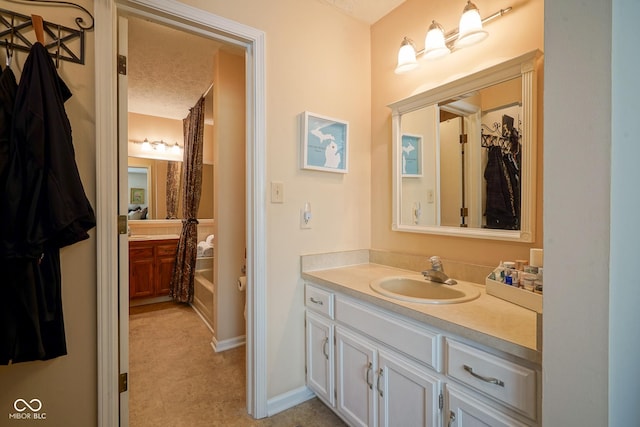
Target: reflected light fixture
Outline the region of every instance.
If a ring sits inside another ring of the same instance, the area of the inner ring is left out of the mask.
[[[148,152],[154,151],[161,152],[166,152],[178,155],[182,153],[182,148],[177,141],[173,144],[162,141],[164,140],[156,141],[150,141],[146,138],[142,141],[129,141],[135,144],[141,144],[141,150]]]
[[[481,18],[477,6],[469,0],[467,0],[458,28],[447,33],[439,23],[433,20],[427,31],[424,49],[417,51],[411,39],[404,37],[398,55],[398,60],[395,74],[403,74],[418,67],[417,57],[423,57],[428,60],[433,60],[444,57],[453,51],[481,42],[488,36],[488,32],[482,28],[484,24],[511,11],[512,7],[502,9],[483,19]]]

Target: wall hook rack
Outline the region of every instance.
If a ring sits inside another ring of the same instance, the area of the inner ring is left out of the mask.
[[[87,24],[82,17],[76,17],[75,22],[78,29],[68,27],[55,23],[43,21],[44,32],[50,40],[43,45],[50,55],[56,59],[56,64],[61,60],[81,64],[85,64],[85,32],[94,29],[94,17],[87,9],[75,3],[63,1],[43,0],[9,0],[18,3],[30,3],[55,6],[72,7],[80,9],[91,19]],[[0,46],[4,45],[7,50],[7,64],[9,64],[14,50],[29,52],[35,40],[32,40],[34,30],[31,16],[20,14],[10,10],[0,9]]]

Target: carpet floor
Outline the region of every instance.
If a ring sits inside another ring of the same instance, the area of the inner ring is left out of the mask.
[[[129,327],[129,417],[131,427],[209,427],[213,426],[236,427],[254,426],[277,427],[332,427],[345,425],[335,414],[316,398],[268,418],[255,420],[246,413],[245,346],[218,353],[214,352],[210,344],[211,332],[190,306],[168,302],[130,308]]]

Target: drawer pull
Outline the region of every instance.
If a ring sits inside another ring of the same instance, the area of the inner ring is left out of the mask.
[[[378,372],[377,385],[378,392],[380,397],[382,398],[383,396],[383,391],[381,387],[380,381],[383,376],[383,370],[381,367]]]
[[[373,385],[372,381],[370,379],[370,375],[372,372],[372,366],[371,362],[369,362],[366,373],[366,382],[370,389],[372,389]]]
[[[324,355],[327,361],[328,359],[329,361],[329,355],[327,351],[327,346],[329,339],[328,337],[325,337],[323,341],[323,350],[322,350]]]
[[[486,382],[497,385],[503,387],[504,387],[504,383],[503,381],[496,378],[491,377],[487,377],[477,374],[473,372],[473,368],[467,365],[463,365],[464,369],[468,372],[474,377]]]
[[[310,297],[310,302],[311,302],[315,304],[321,305],[322,307],[323,303],[321,300],[317,300],[312,297]]]

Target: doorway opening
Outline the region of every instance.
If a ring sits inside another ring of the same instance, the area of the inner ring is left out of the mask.
[[[127,124],[127,169],[128,185],[125,192],[129,224],[129,304],[120,311],[129,310],[129,419],[133,426],[156,418],[157,423],[166,422],[179,411],[165,410],[176,403],[175,395],[190,396],[192,388],[199,384],[198,399],[180,400],[180,419],[219,413],[219,398],[224,397],[226,404],[220,408],[236,410],[246,407],[244,348],[245,335],[244,294],[237,289],[238,276],[246,270],[245,253],[245,79],[244,49],[222,42],[133,16],[124,16],[119,19],[120,45],[126,44],[126,78],[127,98],[119,100],[119,108],[127,111],[126,119],[121,119],[120,126]],[[170,301],[169,292],[177,244],[182,228],[182,206],[187,198],[181,181],[188,159],[184,156],[183,121],[199,98],[204,99],[203,148],[200,199],[198,213],[197,260],[189,268],[194,271],[193,300],[189,305]],[[240,347],[227,357],[212,353],[226,351]],[[220,387],[228,392],[219,397]],[[147,172],[141,179],[140,168]]]
[[[265,36],[263,32],[247,26],[171,0],[158,1],[151,4],[142,0],[131,0],[124,5],[111,2],[101,2],[95,4],[96,27],[95,40],[96,50],[114,55],[96,55],[96,99],[101,101],[96,103],[97,174],[98,252],[98,407],[99,425],[128,425],[128,392],[119,393],[118,378],[127,372],[127,365],[118,360],[119,354],[128,352],[128,341],[119,312],[122,296],[129,297],[113,286],[115,282],[125,283],[128,272],[128,236],[113,218],[127,213],[117,208],[119,195],[117,170],[126,168],[126,151],[112,143],[116,140],[127,141],[126,133],[117,137],[118,119],[116,78],[117,74],[116,24],[119,14],[131,14],[208,37],[225,41],[245,49],[246,71],[246,159],[245,163],[247,204],[246,208],[247,314],[246,374],[247,378],[246,410],[256,419],[267,416],[266,381],[266,320],[265,275],[256,273],[265,271],[266,259],[266,239],[264,209],[261,202],[265,187],[265,136],[266,128],[265,105],[265,65],[264,60]]]

